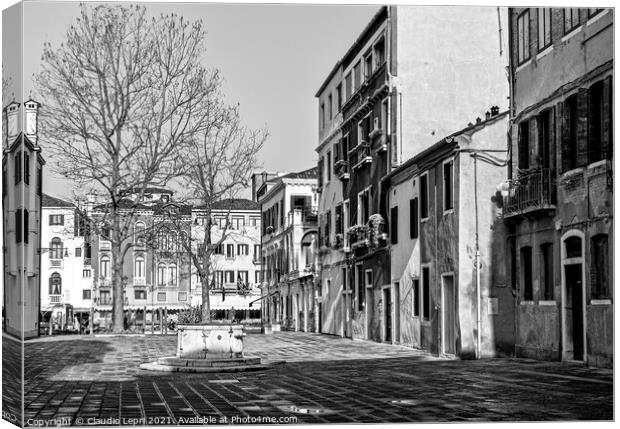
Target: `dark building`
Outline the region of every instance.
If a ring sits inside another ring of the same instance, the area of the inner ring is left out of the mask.
[[[509,13],[511,100],[511,130],[512,160],[509,184],[504,190],[503,214],[509,233],[508,273],[516,299],[515,331],[516,355],[541,359],[582,361],[595,366],[611,366],[613,361],[613,171],[612,89],[613,73],[613,9],[557,8],[510,8]]]

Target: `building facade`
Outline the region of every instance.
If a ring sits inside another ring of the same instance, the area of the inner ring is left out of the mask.
[[[322,319],[321,332],[350,338],[352,334],[351,292],[346,281],[348,253],[350,249],[347,235],[344,233],[348,228],[348,199],[346,205],[343,197],[346,184],[346,180],[343,175],[349,175],[348,171],[340,171],[345,161],[339,148],[342,138],[342,107],[343,95],[342,67],[339,61],[315,96],[319,99],[319,145],[316,149],[319,157],[318,175],[319,199],[318,203],[320,236],[319,247],[319,282],[321,290]]]
[[[262,290],[263,310],[262,314],[263,324],[274,330],[282,329],[309,332],[319,332],[321,324],[321,290],[317,285],[317,275],[316,266],[318,254],[317,167],[305,171],[283,175],[269,174],[255,174],[252,180],[262,182],[256,189],[256,196],[261,208],[262,221],[261,242],[263,277]]]
[[[41,290],[41,313],[42,321],[49,327],[62,330],[69,329],[77,329],[74,322],[76,317],[81,326],[89,318],[93,304],[93,274],[91,248],[89,240],[85,240],[84,229],[79,227],[79,212],[74,204],[43,193],[41,227],[42,246],[41,251],[41,271],[43,282]]]
[[[3,329],[9,334],[24,339],[39,336],[40,290],[41,277],[40,262],[42,179],[44,161],[38,139],[37,118],[39,103],[31,99],[21,104],[13,101],[3,109],[3,166],[3,248],[4,264]]]
[[[319,171],[323,172],[320,185],[321,195],[321,259],[323,287],[334,289],[325,292],[323,320],[330,320],[329,333],[379,341],[394,341],[394,333],[387,334],[381,322],[385,288],[391,288],[392,275],[390,271],[388,194],[383,178],[404,161],[437,142],[435,135],[446,135],[467,123],[472,113],[491,105],[504,106],[508,95],[508,84],[505,73],[507,58],[502,30],[506,25],[506,16],[497,8],[397,6],[381,7],[321,86],[317,94],[319,105]],[[331,183],[334,175],[342,184],[342,201]],[[339,322],[333,322],[338,306],[343,307]],[[341,233],[343,237],[342,247],[337,238]]]
[[[516,315],[516,355],[542,359],[583,361],[596,366],[611,366],[613,361],[613,129],[613,9],[553,8],[510,8],[509,13],[511,97],[511,124],[512,162],[508,185],[504,189],[504,217],[509,233],[510,256],[508,266],[512,288],[517,296]]]
[[[202,287],[191,255],[202,257],[198,251],[198,244],[204,240],[205,210],[198,206],[191,206],[174,201],[172,191],[156,188],[146,188],[141,203],[130,199],[123,203],[130,216],[132,224],[127,226],[131,232],[123,263],[124,307],[129,324],[158,325],[167,319],[174,319],[179,311],[202,304]],[[236,310],[235,318],[260,318],[260,290],[257,284],[260,274],[260,264],[258,260],[260,249],[260,214],[256,203],[249,200],[235,199],[216,202],[210,211],[214,221],[210,234],[212,243],[219,243],[226,225],[226,237],[212,255],[210,290],[210,302],[213,318],[231,318],[230,310]],[[100,234],[90,239],[93,243],[93,257],[97,262],[94,272],[95,308],[95,322],[108,326],[111,322],[112,299],[111,266],[111,244]],[[100,205],[93,208],[92,218],[103,217],[101,210],[104,206]],[[190,243],[192,252],[188,252],[184,243]],[[257,303],[250,307],[251,302],[258,299]]]
[[[513,296],[507,286],[504,272],[494,267],[504,267],[503,248],[503,223],[499,206],[493,200],[497,187],[505,178],[507,167],[506,133],[508,129],[508,111],[501,113],[494,106],[485,118],[441,140],[391,172],[384,182],[389,185],[389,206],[391,284],[382,288],[382,303],[379,316],[382,340],[418,348],[434,354],[465,358],[486,357],[512,353]]]

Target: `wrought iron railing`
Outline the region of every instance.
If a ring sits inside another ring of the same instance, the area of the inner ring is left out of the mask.
[[[539,210],[550,209],[555,208],[556,198],[556,184],[552,169],[547,168],[537,169],[520,175],[510,183],[509,191],[503,202],[503,211],[504,217],[515,216]]]

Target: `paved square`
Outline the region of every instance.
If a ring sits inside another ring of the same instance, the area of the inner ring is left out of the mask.
[[[273,360],[286,360],[286,365],[259,372],[212,374],[154,373],[138,369],[140,363],[153,361],[158,357],[175,354],[176,336],[74,337],[53,337],[27,342],[25,346],[25,420],[33,424],[60,418],[74,426],[102,423],[131,425],[226,423],[345,423],[479,421],[611,420],[613,416],[613,371],[569,364],[515,359],[493,359],[478,361],[442,360],[409,348],[363,341],[353,341],[320,334],[281,332],[270,336],[248,334],[246,338],[246,354]],[[3,347],[18,348],[19,343],[3,338]]]

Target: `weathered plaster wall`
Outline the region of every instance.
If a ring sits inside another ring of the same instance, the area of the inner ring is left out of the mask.
[[[573,81],[610,60],[613,54],[613,25],[613,10],[609,9],[595,19],[588,19],[587,14],[588,9],[584,8],[580,9],[580,21],[583,25],[565,37],[563,8],[552,8],[552,49],[539,54],[537,31],[530,31],[530,45],[531,59],[519,66],[514,88],[514,101],[517,115],[524,109],[549,96],[562,85]],[[513,36],[513,64],[517,65],[517,49],[516,24],[517,18],[523,9],[516,8],[512,16]],[[537,14],[533,8],[530,12],[530,24],[532,29],[536,29]]]
[[[497,105],[503,111],[508,105],[508,80],[504,69],[508,65],[507,38],[507,14],[505,8],[501,8],[502,41],[500,54],[500,35],[498,21],[498,11],[496,7],[451,6],[397,6],[396,40],[397,66],[393,73],[398,77],[402,99],[402,160],[406,160],[437,141],[439,137],[448,135],[463,127],[477,116],[483,117],[490,106]]]
[[[455,169],[455,177],[459,177],[458,210],[458,300],[460,335],[460,352],[463,357],[473,356],[475,350],[477,334],[477,306],[475,260],[476,206],[474,190],[477,184],[477,213],[481,269],[480,274],[481,346],[481,356],[493,356],[498,354],[497,348],[496,325],[504,326],[511,322],[513,316],[509,291],[504,287],[493,287],[505,285],[504,269],[494,270],[494,266],[505,265],[501,254],[493,254],[494,242],[504,242],[503,229],[496,227],[501,213],[498,207],[491,199],[495,194],[497,187],[506,178],[506,167],[492,165],[481,160],[476,161],[477,178],[474,177],[474,159],[467,153],[461,152],[457,159],[458,169]],[[460,149],[489,149],[502,150],[506,148],[507,117],[505,116],[479,130],[472,135],[463,135],[458,137]],[[498,314],[490,314],[491,299],[498,299]],[[506,157],[506,154],[494,153],[499,158]],[[511,338],[498,340],[504,344]]]

